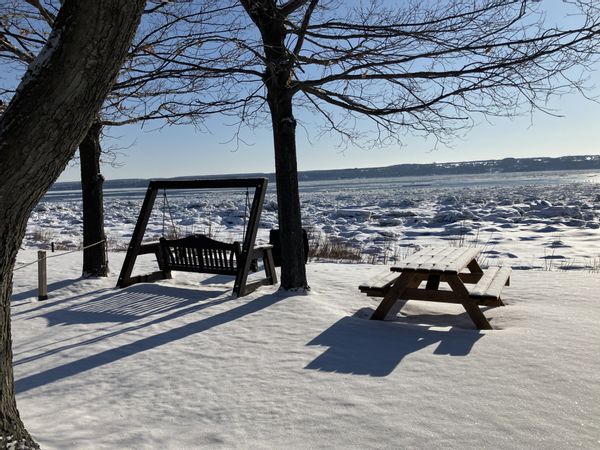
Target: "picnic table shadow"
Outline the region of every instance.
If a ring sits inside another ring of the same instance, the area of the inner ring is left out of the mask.
[[[117,346],[16,380],[15,385],[17,394],[106,365],[124,358],[167,344],[230,322],[269,307],[290,297],[279,292],[248,300],[244,299],[237,299],[231,295],[222,296],[223,291],[199,291],[155,285],[138,284],[124,289],[114,291],[110,294],[96,300],[94,304],[79,312],[67,312],[45,313],[44,317],[54,320],[54,324],[77,323],[87,323],[86,320],[92,321],[116,319],[113,309],[121,303],[113,301],[116,296],[132,296],[136,298],[134,294],[153,292],[157,298],[151,302],[145,314],[153,319],[149,321],[135,322],[144,313],[139,311],[134,315],[126,313],[117,315],[121,323],[133,322],[128,326],[80,341],[51,348],[41,353],[15,361],[15,365],[22,364],[76,347],[88,346],[100,341],[122,334],[132,332],[196,312],[227,301],[236,300],[240,303],[225,311],[139,339],[133,342]],[[161,295],[172,298],[177,296],[177,290],[181,296],[177,308],[173,304],[159,311],[154,310]],[[103,300],[111,312],[99,310]],[[219,293],[222,297],[210,298],[211,293]],[[195,293],[195,298],[189,296]]]
[[[307,365],[305,369],[328,372],[379,377],[384,377],[390,374],[406,356],[419,351],[431,345],[438,344],[433,353],[437,355],[462,356],[468,355],[477,341],[486,335],[477,329],[470,330],[452,326],[447,330],[437,330],[427,325],[418,325],[402,319],[390,321],[374,321],[366,320],[371,314],[372,308],[364,308],[355,314],[341,319],[311,341],[306,345],[329,347],[326,351]]]

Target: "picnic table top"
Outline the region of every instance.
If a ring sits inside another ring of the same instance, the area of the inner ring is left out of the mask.
[[[481,248],[464,247],[460,248],[446,247],[441,248],[426,248],[413,254],[403,261],[390,269],[395,272],[402,272],[409,271],[443,273],[450,274],[458,274],[470,264],[481,252]]]

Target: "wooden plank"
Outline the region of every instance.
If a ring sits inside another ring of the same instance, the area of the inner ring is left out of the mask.
[[[439,253],[433,257],[426,263],[415,269],[416,270],[424,272],[447,273],[456,274],[465,268],[480,251],[479,249],[465,248],[450,248],[448,251]]]
[[[358,289],[369,296],[383,297],[396,278],[399,276],[398,272],[384,271],[373,278],[359,285]],[[465,283],[473,284],[478,282],[482,276],[481,274],[463,273],[459,273],[459,278]],[[441,282],[445,282],[446,275],[440,273],[439,277]]]
[[[380,273],[373,278],[359,285],[359,290],[364,291],[364,290],[383,289],[390,286],[400,275],[396,272],[392,272],[388,270]]]
[[[470,284],[476,284],[481,278],[483,274],[484,273],[459,273],[458,275],[461,280],[463,283]],[[445,275],[441,273],[440,278],[441,276],[441,281],[445,281],[444,279]]]
[[[470,290],[470,297],[479,297],[500,298],[501,292],[504,286],[508,284],[512,270],[510,267],[496,267],[494,271],[490,270],[491,268],[486,269],[485,277],[488,272],[493,273],[486,281],[485,285],[479,283]]]
[[[159,243],[157,242],[152,242],[154,243],[141,244],[140,247],[139,255],[156,253],[158,246],[159,248]]]
[[[398,266],[391,269],[394,270],[411,270],[424,272],[428,272],[439,266],[440,262],[445,262],[448,258],[452,258],[452,254],[457,250],[455,248],[447,247],[443,247],[439,248],[433,248],[421,254],[416,254],[414,259],[406,263],[402,263]]]
[[[403,297],[408,300],[429,301],[433,302],[450,303],[456,303],[460,304],[462,303],[457,297],[453,291],[447,290],[432,290],[413,288],[407,288],[404,292]]]
[[[267,246],[263,246],[262,250],[263,252],[263,264],[265,269],[266,275],[269,280],[271,285],[277,284],[277,274],[275,269],[274,260],[272,252],[272,244]]]
[[[149,187],[160,189],[213,189],[236,188],[254,188],[263,184],[268,179],[264,178],[237,178],[233,179],[205,179],[183,180],[150,180]]]
[[[482,250],[478,248],[464,248],[461,253],[457,253],[452,261],[448,263],[443,271],[447,273],[458,273],[467,267],[471,261],[477,257]]]
[[[393,271],[416,270],[426,269],[431,266],[432,261],[439,259],[452,252],[454,249],[446,247],[430,247],[422,250],[408,257],[408,258],[392,268]]]
[[[476,285],[468,288],[470,296],[483,296],[492,281],[501,267],[492,266],[494,267],[488,267],[483,275],[479,281]]]

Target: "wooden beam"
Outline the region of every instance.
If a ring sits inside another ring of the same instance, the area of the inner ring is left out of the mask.
[[[150,182],[142,206],[127,252],[117,283],[117,287],[122,288],[135,283],[131,277],[132,272],[138,255],[140,254],[141,244],[152,210],[156,197],[158,189]]]
[[[254,188],[265,185],[267,178],[237,178],[235,179],[205,179],[183,180],[151,180],[149,184],[149,188],[162,189],[214,189],[237,188]]]
[[[407,272],[402,272],[401,274],[391,287],[369,320],[384,320],[387,314],[397,300],[404,296],[405,290],[410,287],[413,288],[415,283],[420,284],[420,280],[416,272],[409,271]]]
[[[233,294],[239,297],[247,294],[245,287],[252,260],[251,255],[253,251],[265,197],[268,183],[268,179],[264,178],[256,185],[251,207],[250,214],[240,257],[239,266],[241,270],[238,270],[234,284]]]
[[[476,301],[469,298],[469,292],[458,276],[453,277],[449,276],[447,281],[457,298],[462,304],[467,313],[478,329],[492,329],[490,324],[479,308]]]

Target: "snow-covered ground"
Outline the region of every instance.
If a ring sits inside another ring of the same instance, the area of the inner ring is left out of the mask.
[[[264,287],[244,298],[231,297],[231,278],[175,273],[175,279],[115,290],[116,274],[107,279],[80,279],[81,253],[77,252],[48,261],[50,299],[36,302],[36,265],[15,271],[12,308],[15,374],[20,412],[29,430],[45,449],[174,449],[210,447],[231,448],[351,448],[560,449],[600,447],[600,326],[600,276],[590,272],[514,271],[511,286],[504,289],[505,306],[485,311],[495,330],[477,332],[460,306],[409,301],[392,321],[380,322],[366,320],[377,301],[360,294],[357,285],[385,268],[366,264],[311,263],[307,266],[312,292],[305,294],[282,293],[275,287]],[[34,250],[21,251],[17,266],[37,258]],[[112,270],[118,273],[124,253],[111,253]],[[147,271],[152,259],[144,259],[138,271]]]
[[[483,263],[510,265],[514,268],[551,270],[555,269],[600,271],[600,173],[554,172],[555,173],[493,174],[470,176],[352,180],[301,183],[301,198],[304,224],[312,241],[327,238],[361,250],[365,261],[391,263],[426,245],[475,245],[484,247]],[[147,239],[152,240],[176,227],[183,235],[194,232],[208,233],[221,240],[241,240],[246,208],[245,191],[169,193],[166,201],[159,195],[147,232]],[[53,192],[36,208],[30,220],[25,248],[36,248],[54,242],[59,248],[77,248],[81,243],[81,201],[77,192]],[[145,190],[115,190],[106,192],[106,231],[111,249],[126,248],[137,219]],[[268,229],[277,228],[277,207],[272,189],[267,196],[261,222],[260,240],[268,241]]]

